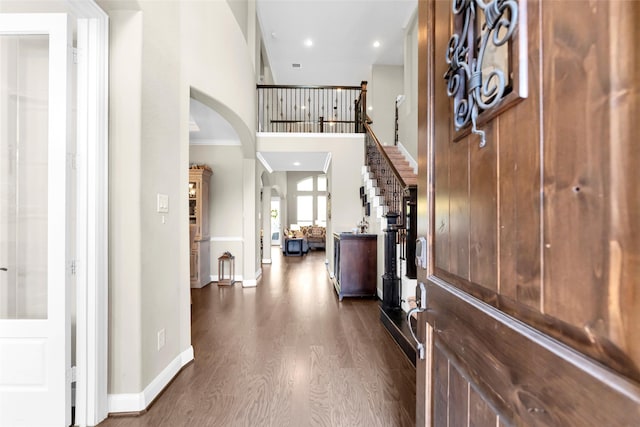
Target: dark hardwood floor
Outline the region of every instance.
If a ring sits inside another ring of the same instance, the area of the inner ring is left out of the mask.
[[[345,299],[339,303],[327,274],[322,251],[313,251],[303,257],[283,257],[277,248],[272,251],[273,265],[263,265],[263,276],[257,288],[242,288],[240,284],[222,288],[214,284],[192,291],[192,338],[196,359],[181,372],[144,415],[136,417],[112,417],[101,423],[100,427],[164,426],[415,426],[415,370],[380,322],[377,302],[370,299]]]

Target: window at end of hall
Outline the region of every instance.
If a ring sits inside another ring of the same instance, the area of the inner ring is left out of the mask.
[[[296,197],[297,211],[297,225],[302,226],[316,225],[321,226],[326,226],[327,200],[326,194],[327,186],[327,179],[326,175],[319,175],[317,176],[310,176],[298,181],[296,187],[298,194]]]

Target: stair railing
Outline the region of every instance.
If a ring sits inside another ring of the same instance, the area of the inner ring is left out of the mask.
[[[358,107],[357,102],[360,97],[361,87],[357,86],[305,86],[283,85],[257,85],[257,93],[258,101],[257,110],[258,132],[294,132],[317,133],[355,133],[359,127]]]
[[[395,167],[368,123],[364,121],[363,126],[365,130],[365,164],[369,167],[370,171],[375,179],[380,190],[380,195],[383,196],[389,212],[395,213],[401,215],[398,223],[399,227],[404,225],[403,210],[403,199],[407,185]]]
[[[400,257],[407,260],[407,275],[410,279],[416,277],[415,267],[413,263],[414,252],[413,243],[416,238],[416,224],[415,220],[416,210],[417,189],[415,185],[408,185],[394,165],[370,126],[372,122],[366,113],[366,82],[362,82],[362,88],[360,97],[356,102],[356,116],[359,123],[359,130],[365,134],[365,162],[376,181],[382,197],[388,209],[387,214],[398,215],[394,227],[397,231],[395,243],[400,245]],[[396,137],[397,135],[397,121],[396,123]]]

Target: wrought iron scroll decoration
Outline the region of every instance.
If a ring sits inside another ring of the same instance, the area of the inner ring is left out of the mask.
[[[480,113],[499,104],[505,93],[507,82],[505,71],[497,68],[489,72],[484,82],[482,72],[486,48],[490,42],[495,46],[502,46],[512,38],[518,22],[518,3],[514,0],[496,0],[486,3],[482,0],[452,0],[452,10],[455,18],[462,19],[462,25],[459,33],[457,28],[449,40],[446,55],[446,63],[450,66],[444,76],[447,81],[447,95],[454,98],[454,124],[457,131],[471,122],[472,132],[481,136],[480,147],[486,146],[486,136],[484,131],[477,128],[477,118]],[[484,12],[485,22],[482,21],[480,39],[475,38],[476,20],[478,16],[475,8],[479,8]]]

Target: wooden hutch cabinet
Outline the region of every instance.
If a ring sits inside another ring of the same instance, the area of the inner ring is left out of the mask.
[[[191,274],[190,279],[191,287],[199,288],[207,285],[210,281],[210,246],[209,223],[209,194],[210,180],[212,173],[211,169],[203,165],[191,167],[189,173],[189,212],[190,234],[192,236],[190,256],[190,270]]]
[[[373,297],[377,296],[377,234],[334,233],[334,286],[340,301],[346,296]]]

